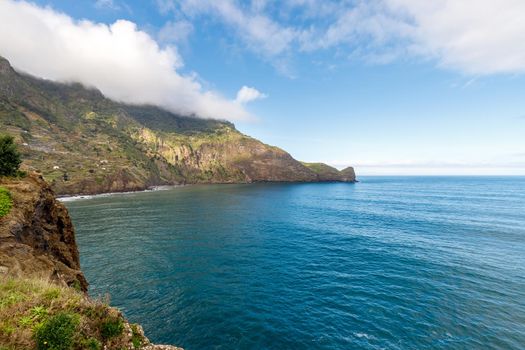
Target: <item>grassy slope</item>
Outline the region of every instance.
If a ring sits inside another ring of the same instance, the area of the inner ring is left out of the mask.
[[[45,280],[35,279],[19,279],[5,278],[0,280],[0,350],[23,349],[87,349],[98,350],[103,348],[116,349],[140,348],[148,343],[138,325],[129,325],[118,310],[109,306],[105,301],[91,299],[72,288],[58,286]]]

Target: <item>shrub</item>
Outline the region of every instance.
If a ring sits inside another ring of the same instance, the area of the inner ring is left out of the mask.
[[[116,337],[122,334],[124,327],[123,321],[120,317],[116,317],[114,318],[107,318],[103,320],[100,326],[101,335],[104,340],[108,340],[112,338]]]
[[[46,320],[36,329],[35,336],[35,342],[36,340],[38,350],[68,350],[72,348],[74,340],[75,331],[79,322],[78,315],[62,312]]]
[[[4,187],[0,187],[0,217],[2,217],[6,215],[10,212],[11,209],[13,204],[10,192],[5,188]]]
[[[0,176],[17,176],[21,161],[20,155],[16,148],[13,136],[5,135],[0,137]]]

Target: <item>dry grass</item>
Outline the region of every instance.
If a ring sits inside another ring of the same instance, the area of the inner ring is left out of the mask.
[[[98,350],[103,348],[110,349],[133,349],[140,348],[144,341],[143,336],[136,331],[138,327],[129,325],[118,310],[108,306],[107,302],[100,300],[93,300],[72,288],[58,286],[42,279],[10,279],[0,279],[0,350],[41,349],[59,350],[76,349]],[[63,331],[69,326],[72,332]]]

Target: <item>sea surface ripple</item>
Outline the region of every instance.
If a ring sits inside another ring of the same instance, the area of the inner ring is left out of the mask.
[[[164,191],[100,197],[66,202],[76,227],[82,267],[90,283],[90,295],[100,296],[110,292],[112,304],[122,309],[129,319],[143,325],[152,341],[179,345],[187,350],[210,349],[525,349],[525,177],[367,177],[357,184],[272,184],[187,186]]]

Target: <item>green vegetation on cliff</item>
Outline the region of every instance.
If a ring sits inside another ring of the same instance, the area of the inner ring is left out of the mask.
[[[6,188],[2,187],[0,187],[0,218],[6,215],[10,212],[11,209],[13,204],[11,196],[11,194]]]
[[[91,299],[84,294],[69,287],[64,287],[39,279],[4,278],[0,280],[0,350],[18,349],[58,350],[81,349],[99,350],[104,348],[109,349],[138,349],[149,343],[138,326],[128,324],[118,310],[111,307],[104,301]]]

